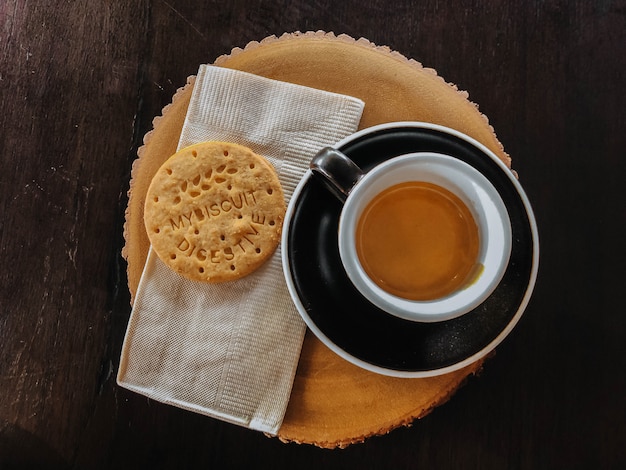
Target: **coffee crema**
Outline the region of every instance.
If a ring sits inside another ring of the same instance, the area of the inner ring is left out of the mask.
[[[446,296],[470,283],[479,268],[477,261],[480,243],[477,225],[470,211],[461,199],[450,191],[435,184],[415,181],[398,184],[381,192],[368,204],[359,219],[356,230],[356,248],[359,259],[368,276],[380,287],[389,293],[410,300],[423,301],[434,300]]]

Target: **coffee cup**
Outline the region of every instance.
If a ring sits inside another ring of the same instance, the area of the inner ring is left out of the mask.
[[[339,150],[329,147],[321,150],[311,161],[311,171],[343,204],[339,220],[338,243],[341,262],[351,282],[368,301],[389,314],[414,322],[440,322],[456,318],[473,310],[492,294],[504,275],[511,251],[511,225],[505,204],[496,189],[484,175],[462,160],[438,152],[417,152],[400,155],[385,161],[365,172]]]

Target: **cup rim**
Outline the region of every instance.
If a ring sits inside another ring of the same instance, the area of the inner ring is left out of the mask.
[[[352,189],[342,208],[339,225],[338,242],[341,261],[349,278],[360,293],[372,303],[388,313],[410,321],[435,322],[453,319],[471,311],[491,295],[501,280],[507,267],[511,250],[511,233],[509,216],[505,204],[495,188],[479,171],[466,163],[447,155],[434,152],[413,152],[392,158],[378,165],[364,175]],[[436,183],[451,191],[461,198],[473,215],[479,227],[481,242],[477,263],[484,265],[481,274],[470,283],[443,297],[425,301],[408,300],[389,293],[373,281],[364,270],[353,242],[359,218],[365,206],[381,191],[396,184],[416,180],[416,178]],[[391,183],[381,182],[390,179]]]

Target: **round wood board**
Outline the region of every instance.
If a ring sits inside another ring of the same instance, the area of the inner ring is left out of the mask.
[[[217,58],[215,65],[244,71],[265,77],[358,97],[365,102],[360,128],[393,121],[424,121],[451,127],[476,139],[494,152],[510,167],[510,160],[484,115],[468,99],[468,95],[445,81],[432,70],[385,47],[376,46],[365,39],[355,40],[347,36],[321,32],[286,34],[278,38],[273,36]],[[312,444],[322,447],[344,447],[374,435],[384,434],[397,427],[410,424],[450,398],[467,377],[478,372],[483,364],[482,360],[456,372],[432,378],[405,379],[382,376],[361,369],[339,358],[311,334],[307,332],[286,416],[278,434],[281,440]],[[153,130],[148,133],[133,165],[124,233],[126,243],[122,253],[128,264],[128,281],[132,299],[136,291],[149,248],[149,241],[143,224],[143,209],[146,192],[153,176],[162,163],[175,152],[192,92],[194,77],[190,77],[187,84],[177,91],[172,101],[153,122]]]

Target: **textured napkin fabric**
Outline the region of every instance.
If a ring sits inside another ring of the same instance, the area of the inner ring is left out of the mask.
[[[187,280],[172,271],[150,250],[136,296],[123,347],[117,380],[119,385],[159,401],[271,434],[278,432],[287,406],[306,328],[289,297],[282,270],[279,246],[272,258],[257,271],[239,280],[220,284],[206,284]],[[275,167],[288,200],[305,172],[312,156],[321,148],[334,143],[357,130],[364,103],[354,98],[272,80],[242,72],[211,66],[201,66],[197,75],[189,108],[179,143],[179,149],[201,141],[218,140],[243,144],[264,157]]]

